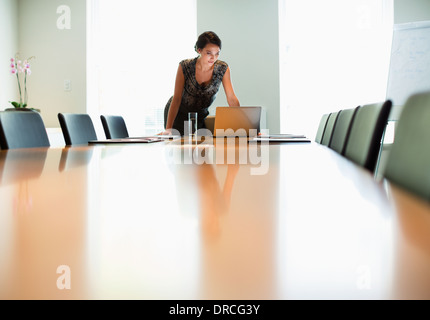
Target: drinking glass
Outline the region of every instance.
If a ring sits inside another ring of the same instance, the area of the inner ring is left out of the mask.
[[[197,121],[198,117],[197,112],[189,112],[188,115],[188,134],[190,137],[194,137],[197,131]]]

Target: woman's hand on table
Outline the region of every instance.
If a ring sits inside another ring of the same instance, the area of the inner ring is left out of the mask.
[[[172,135],[172,129],[166,129],[166,130],[157,134],[158,135]]]

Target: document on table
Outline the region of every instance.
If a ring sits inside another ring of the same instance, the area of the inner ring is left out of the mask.
[[[149,143],[165,141],[165,139],[152,137],[143,137],[141,138],[128,138],[116,139],[96,140],[92,140],[87,143],[91,144],[101,144],[120,143]]]

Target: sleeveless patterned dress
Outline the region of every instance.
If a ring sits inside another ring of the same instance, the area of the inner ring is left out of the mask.
[[[209,112],[208,109],[215,99],[225,73],[228,67],[227,63],[217,60],[214,65],[213,75],[211,81],[206,85],[200,85],[195,78],[197,57],[193,59],[187,59],[180,62],[183,72],[185,80],[181,103],[176,117],[173,124],[173,128],[179,131],[182,136],[184,133],[184,122],[188,120],[188,112],[198,112],[198,128],[205,128],[204,119],[208,116]],[[172,96],[166,104],[164,112],[164,127],[166,127],[168,113],[173,96]]]

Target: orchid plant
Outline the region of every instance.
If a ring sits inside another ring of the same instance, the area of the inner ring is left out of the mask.
[[[9,102],[16,108],[26,108],[28,104],[27,80],[27,76],[31,75],[30,65],[29,61],[35,57],[33,56],[23,61],[20,60],[18,54],[16,54],[15,57],[10,59],[11,74],[16,76],[18,84],[19,94],[20,99],[19,102],[13,101]],[[22,93],[20,74],[24,74],[24,93]],[[37,110],[36,108],[32,110]]]

